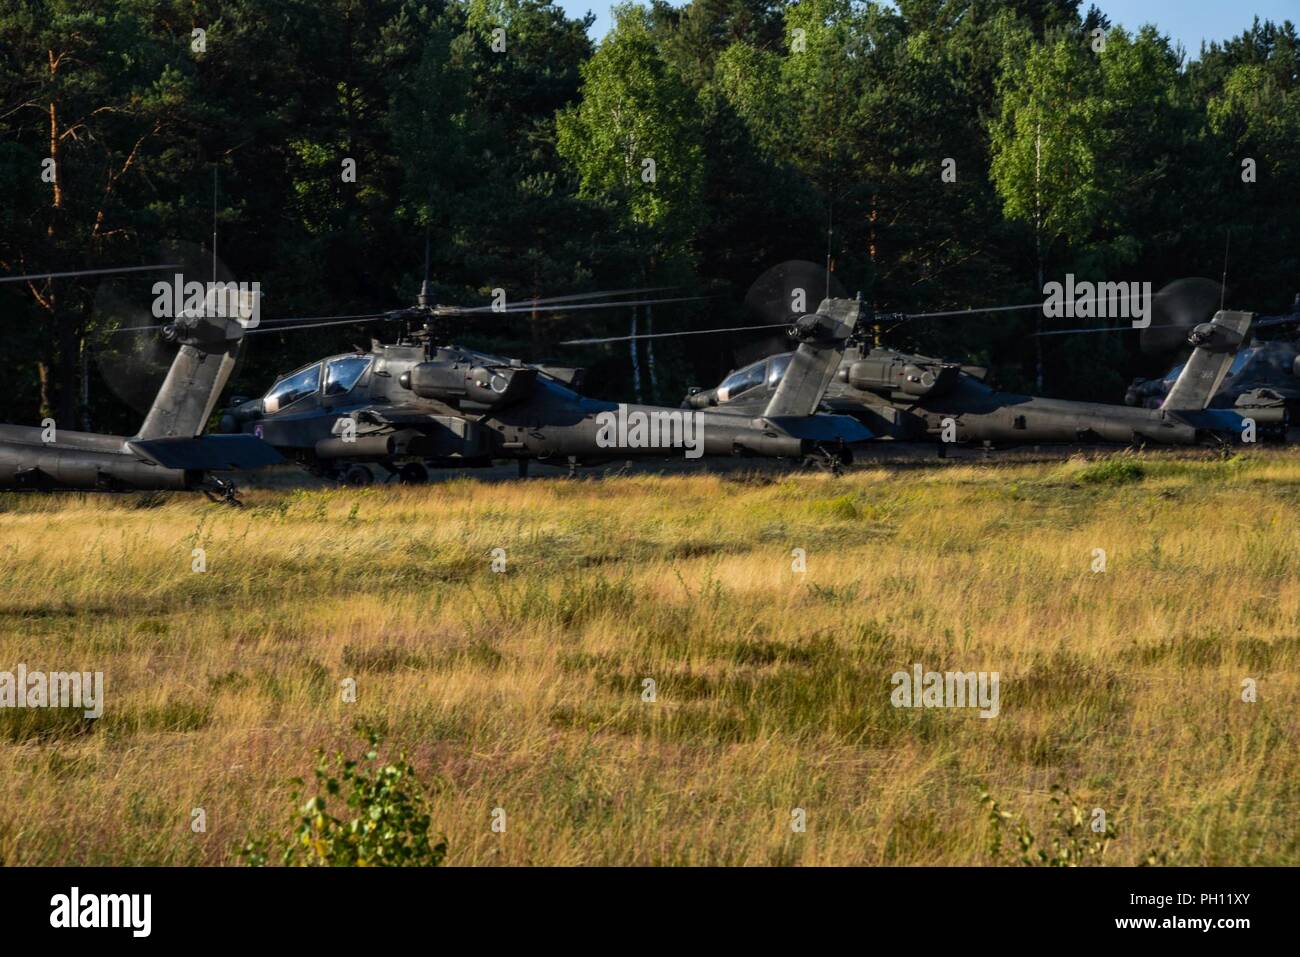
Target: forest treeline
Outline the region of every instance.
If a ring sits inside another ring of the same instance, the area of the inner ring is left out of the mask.
[[[1045,278],[1165,282],[1188,275],[1220,276],[1227,255],[1231,305],[1265,312],[1286,310],[1300,287],[1300,46],[1291,23],[1247,22],[1231,41],[1183,52],[1155,25],[1115,24],[1075,0],[898,0],[894,5],[844,0],[697,0],[678,8],[659,1],[617,7],[613,32],[594,44],[584,20],[539,0],[12,0],[0,10],[0,274],[155,262],[165,243],[210,244],[215,202],[219,257],[237,278],[262,283],[265,317],[364,313],[410,303],[428,266],[439,301],[482,303],[498,287],[512,300],[627,287],[668,287],[710,299],[639,310],[483,318],[456,330],[457,338],[527,358],[558,357],[592,366],[591,393],[677,402],[685,388],[725,371],[738,339],[666,341],[633,353],[625,346],[568,351],[555,343],[578,334],[699,328],[750,322],[740,303],[763,270],[787,260],[827,261],[841,285],[879,310],[925,310],[1039,300]],[[30,422],[46,414],[103,429],[137,424],[107,390],[94,357],[107,322],[98,282],[0,285],[0,364],[9,397],[3,420]],[[1034,315],[906,323],[888,344],[986,365],[1009,387],[1035,384]],[[1047,392],[1118,400],[1128,376],[1159,365],[1122,334],[1040,339]],[[332,328],[257,337],[235,387],[257,395],[277,371],[369,338],[366,329]],[[148,318],[151,279],[113,280]]]

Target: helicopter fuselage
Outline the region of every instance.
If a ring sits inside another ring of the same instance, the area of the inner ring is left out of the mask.
[[[1029,396],[995,390],[982,381],[983,370],[927,357],[849,345],[822,403],[831,412],[854,416],[882,439],[1001,445],[1096,443],[1123,444],[1188,444],[1228,440],[1243,433],[1248,412],[1260,433],[1268,435],[1285,428],[1284,409],[1235,410],[1215,408],[1177,411]],[[687,404],[693,408],[752,407],[762,404],[780,379],[782,356],[774,356],[731,373],[719,387],[688,396]]]
[[[263,398],[240,403],[222,414],[221,431],[251,433],[320,474],[345,478],[357,464],[374,463],[416,481],[423,466],[472,467],[512,459],[571,465],[638,457],[745,455],[799,458],[833,449],[843,457],[849,444],[872,437],[855,419],[843,416],[766,416],[734,409],[692,410],[597,400],[575,392],[580,370],[528,364],[456,346],[427,347],[421,342],[375,345],[370,352],[331,357],[282,377]]]

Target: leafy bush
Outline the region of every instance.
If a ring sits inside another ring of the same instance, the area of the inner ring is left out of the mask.
[[[280,863],[290,866],[438,866],[446,856],[446,840],[431,838],[431,819],[421,784],[403,752],[390,763],[378,764],[379,733],[359,727],[369,746],[361,762],[346,758],[341,751],[330,761],[322,750],[314,773],[319,792],[301,804],[303,780],[294,778],[295,815],[291,840],[284,842]],[[250,866],[265,866],[273,854],[278,840],[249,838],[240,855]],[[331,802],[338,798],[347,810],[342,818],[330,813]]]
[[[990,828],[989,856],[995,864],[1005,863],[1003,844],[1004,829],[1013,830],[1018,851],[1015,861],[1026,866],[1069,867],[1101,863],[1107,847],[1116,837],[1116,832],[1107,818],[1102,831],[1094,831],[1084,811],[1069,790],[1053,783],[1051,790],[1052,817],[1049,823],[1050,847],[1042,845],[1023,819],[1005,809],[987,792],[980,793],[980,801],[987,811]]]

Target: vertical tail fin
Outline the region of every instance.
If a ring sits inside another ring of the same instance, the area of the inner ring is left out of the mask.
[[[1187,339],[1195,348],[1161,407],[1169,411],[1198,411],[1206,408],[1217,391],[1230,368],[1237,351],[1249,340],[1254,313],[1220,310],[1210,323],[1203,323],[1195,327]]]
[[[212,285],[201,315],[183,315],[167,328],[167,336],[181,344],[178,353],[135,439],[192,438],[202,433],[233,370],[244,329],[257,323],[259,292],[242,292],[234,283]]]
[[[781,416],[807,416],[815,413],[842,360],[846,341],[853,332],[863,308],[858,300],[829,298],[822,301],[816,313],[802,317],[795,325],[796,332],[803,340],[795,353],[764,413],[766,417]]]

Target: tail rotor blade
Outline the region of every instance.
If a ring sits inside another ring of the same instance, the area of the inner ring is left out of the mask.
[[[1224,295],[1224,287],[1214,280],[1203,278],[1185,278],[1169,283],[1155,294],[1152,306],[1152,325],[1143,331],[1140,343],[1142,350],[1150,355],[1173,352],[1186,347],[1188,335],[1196,325],[1210,321],[1218,310]]]
[[[151,308],[151,297],[143,296],[138,288],[123,289],[123,283],[105,282],[99,284],[93,301],[88,344],[100,382],[91,384],[92,389],[102,386],[134,414],[143,415],[149,411],[175,357],[176,347],[164,341],[160,333],[170,318],[154,318]],[[213,278],[210,252],[185,240],[166,240],[157,245],[157,254],[167,265],[128,267],[131,273],[166,270],[189,277]],[[232,281],[233,275],[219,261],[216,281]],[[87,273],[104,274],[120,270],[94,270]],[[120,409],[109,414],[122,416],[125,411]]]
[[[828,273],[825,266],[801,259],[781,263],[767,270],[751,285],[744,299],[745,309],[752,315],[770,324],[788,323],[816,309],[823,298],[843,298],[847,294],[834,273]]]

